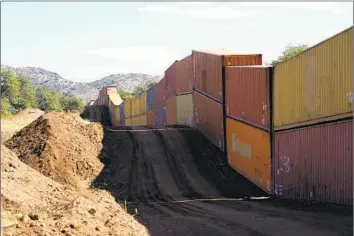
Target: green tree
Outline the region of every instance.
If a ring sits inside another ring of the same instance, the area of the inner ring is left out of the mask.
[[[295,45],[296,46],[289,44],[284,51],[283,51],[281,56],[280,56],[275,60],[273,60],[271,64],[274,66],[278,65],[280,63],[293,57],[297,55],[308,48],[309,48],[309,46],[305,44]]]
[[[65,111],[82,111],[84,107],[84,104],[82,100],[75,96],[71,94],[65,93],[60,97],[60,101],[62,109]]]
[[[37,87],[36,92],[36,99],[38,108],[45,111],[62,111],[60,100],[60,94],[55,91],[47,89],[49,88],[42,86],[41,87]]]
[[[139,96],[140,95],[147,90],[144,86],[138,85],[140,86],[136,86],[133,92],[134,97],[135,96]]]
[[[150,83],[147,87],[147,89],[149,89],[153,87],[158,83],[155,82]]]
[[[1,119],[10,117],[12,113],[12,107],[8,98],[7,97],[3,97],[1,100]]]
[[[131,99],[135,96],[133,94],[127,91],[121,89],[117,89],[119,90],[117,91],[120,96],[123,100]]]
[[[18,106],[20,91],[20,83],[16,76],[13,72],[6,70],[8,71],[1,72],[2,81],[1,82],[1,98],[7,98],[10,104],[13,108],[17,110]]]
[[[29,79],[25,77],[20,77],[18,78],[20,85],[20,94],[18,104],[19,102],[19,109],[35,108],[36,106],[36,98],[35,89]]]

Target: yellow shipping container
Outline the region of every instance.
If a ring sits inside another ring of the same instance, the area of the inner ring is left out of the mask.
[[[230,166],[266,192],[271,193],[271,153],[270,136],[268,132],[259,129],[229,118],[226,121],[227,147],[228,159]]]
[[[134,116],[136,117],[132,117],[132,118],[131,121],[132,119],[131,124],[133,126],[139,126],[140,118],[139,116]]]
[[[193,126],[193,106],[193,95],[191,94],[186,94],[188,95],[184,95],[176,96],[177,116],[177,124],[182,125]]]
[[[125,126],[132,126],[132,118],[126,118],[125,121]]]
[[[132,101],[130,98],[129,100],[125,100],[124,104],[125,114],[125,118],[130,118],[132,115]]]
[[[295,57],[284,62],[276,66],[274,70],[274,125],[277,130],[294,127],[307,124],[311,124],[327,120],[333,120],[346,117],[351,116],[352,108],[350,97],[352,96],[353,80],[353,26],[344,31],[299,54]]]
[[[108,96],[110,113],[111,115],[111,121],[113,126],[119,125],[120,121],[120,111],[119,106],[123,101],[120,96],[119,94],[115,93],[109,93]]]
[[[140,116],[139,117],[139,126],[147,126],[147,115],[145,114]]]
[[[147,92],[145,92],[141,94],[140,97],[140,114],[146,114],[146,111],[147,107],[146,109],[147,97]]]
[[[140,106],[139,97],[135,98],[132,101],[132,116],[138,116],[140,112]]]

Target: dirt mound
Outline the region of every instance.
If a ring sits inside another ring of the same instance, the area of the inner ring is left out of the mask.
[[[1,144],[1,213],[1,235],[69,235],[73,236],[90,235],[149,235],[146,229],[135,220],[134,217],[126,213],[107,192],[103,191],[83,190],[79,192],[72,187],[60,184],[41,174],[19,160],[15,154]]]
[[[103,134],[102,127],[99,123],[91,123],[84,121],[77,113],[68,113],[50,112],[45,114],[17,133],[9,140],[5,144],[16,153],[21,160],[45,175],[61,183],[71,184],[76,187],[86,187],[101,170],[103,166],[97,157],[101,151]]]

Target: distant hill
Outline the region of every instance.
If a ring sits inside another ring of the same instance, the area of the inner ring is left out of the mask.
[[[127,91],[132,92],[136,86],[141,85],[147,85],[153,82],[159,81],[162,77],[160,76],[155,76],[144,74],[137,73],[119,74],[114,74],[95,81],[86,83],[80,82],[76,82],[65,79],[57,73],[45,70],[45,69],[34,67],[13,67],[5,65],[1,65],[1,70],[7,69],[12,71],[18,76],[24,76],[30,79],[34,86],[45,86],[51,89],[56,91],[61,92],[71,93],[79,97],[86,102],[96,99],[98,94],[99,90],[105,86],[114,84],[118,84],[121,88]]]

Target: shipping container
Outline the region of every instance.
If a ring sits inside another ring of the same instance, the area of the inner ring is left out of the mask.
[[[108,93],[107,97],[108,97],[109,104],[108,106],[110,115],[110,119],[113,126],[116,126],[120,124],[120,113],[119,106],[123,101],[118,93],[114,92],[116,93],[111,92],[113,93]]]
[[[125,124],[125,108],[124,110],[125,106],[125,103],[123,103],[125,102],[121,103],[119,107],[120,113],[120,125],[124,126]]]
[[[292,58],[276,66],[274,70],[274,125],[276,130],[317,123],[324,119],[328,121],[351,116],[352,106],[350,98],[352,93],[353,85],[353,26],[329,39],[322,42]]]
[[[124,105],[126,106],[124,107],[125,113],[125,118],[130,118],[132,115],[132,101],[130,98],[129,100],[125,100]]]
[[[131,126],[140,126],[140,117],[139,116],[135,116],[131,118]]]
[[[193,95],[191,94],[188,94],[184,95],[180,95],[176,97],[177,120],[177,124],[182,125],[193,126],[193,114],[194,110],[193,103]]]
[[[139,126],[147,126],[147,115],[145,114],[140,116],[139,117]]]
[[[215,145],[224,151],[224,143],[223,120],[223,109],[222,104],[218,103],[207,97],[195,91],[193,93],[194,115],[194,123],[197,129],[211,141]]]
[[[226,67],[225,72],[225,93],[226,112],[227,116],[243,121],[266,130],[270,130],[270,115],[269,111],[270,107],[270,73],[271,69],[269,67],[257,66],[249,66],[245,67]]]
[[[156,119],[156,124],[157,128],[161,128],[165,127],[167,123],[166,111],[166,107],[167,106],[164,105],[160,106],[160,107],[156,109],[156,116],[155,121]]]
[[[306,200],[327,203],[333,203],[347,205],[352,205],[353,201],[353,134],[352,130],[353,120],[320,125],[317,125],[308,127],[285,131],[276,132],[274,139],[274,159],[273,163],[274,181],[274,194],[280,197],[299,200]]]
[[[166,99],[176,94],[176,68],[175,68],[177,61],[175,61],[165,72],[165,85]]]
[[[250,54],[248,55],[226,55],[224,58],[224,65],[227,66],[243,66],[258,65],[262,65],[262,54]]]
[[[190,55],[175,63],[177,64],[175,65],[176,71],[176,93],[178,94],[191,93],[193,89],[193,66],[192,55]]]
[[[135,97],[137,98],[133,98],[132,101],[132,117],[134,117],[140,115],[140,104],[139,97]]]
[[[155,106],[158,107],[159,107],[165,103],[166,96],[165,91],[165,78],[163,78],[156,86],[155,84],[156,88],[156,101]]]
[[[247,178],[256,185],[265,191],[271,194],[271,141],[269,132],[264,131],[227,117],[226,124],[227,152],[228,156],[228,161],[231,167],[239,173]]]
[[[147,97],[147,92],[146,91],[142,93],[139,98],[140,110],[139,114],[146,114]]]
[[[125,126],[132,126],[132,118],[126,118],[125,121]]]
[[[151,109],[155,108],[156,98],[156,84],[155,86],[148,89],[147,92],[147,110],[151,110]]]
[[[177,123],[177,111],[176,96],[172,96],[166,100],[166,111],[167,121],[167,125],[176,125]]]
[[[156,128],[156,110],[154,109],[152,109],[148,111],[147,114],[147,125],[152,128]]]

